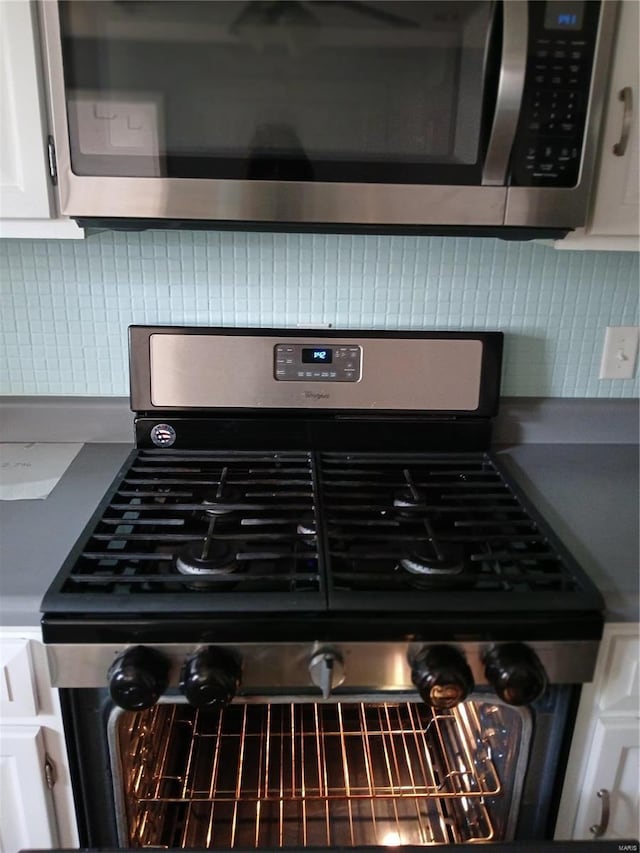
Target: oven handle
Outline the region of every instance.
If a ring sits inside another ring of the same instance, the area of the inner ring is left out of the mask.
[[[503,33],[502,52],[495,113],[484,164],[482,178],[482,186],[505,186],[509,160],[514,141],[521,108],[525,79],[528,38],[528,3],[521,0],[503,0]]]

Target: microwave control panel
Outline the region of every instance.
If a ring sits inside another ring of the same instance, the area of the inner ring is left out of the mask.
[[[523,104],[511,166],[511,183],[517,186],[573,187],[578,181],[600,9],[600,3],[592,0],[548,0],[529,4],[529,40]]]
[[[361,379],[362,356],[362,347],[358,345],[311,343],[306,344],[278,343],[274,348],[274,379],[281,381],[357,382]]]

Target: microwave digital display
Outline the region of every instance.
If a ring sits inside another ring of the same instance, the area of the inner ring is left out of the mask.
[[[548,30],[579,30],[583,27],[584,9],[584,4],[583,0],[567,0],[567,3],[562,0],[549,0],[546,4],[545,11],[544,27]]]

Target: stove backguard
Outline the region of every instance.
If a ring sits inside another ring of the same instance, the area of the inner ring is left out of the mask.
[[[131,408],[138,413],[177,412],[269,411],[340,412],[414,412],[491,418],[498,406],[503,335],[499,332],[353,331],[300,329],[292,330],[156,326],[133,326],[129,328]]]

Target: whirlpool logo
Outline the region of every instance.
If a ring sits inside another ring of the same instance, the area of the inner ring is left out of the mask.
[[[313,401],[317,402],[321,400],[329,399],[330,395],[325,392],[321,392],[305,391],[304,394],[305,399],[313,400]]]

